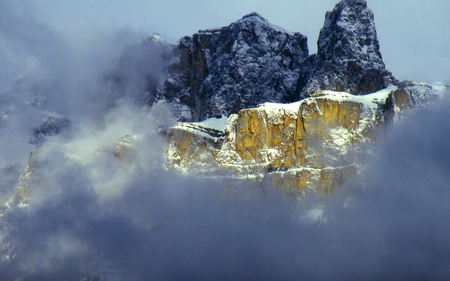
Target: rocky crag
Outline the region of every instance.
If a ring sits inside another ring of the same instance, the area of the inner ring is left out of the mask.
[[[207,118],[223,115],[228,116],[242,109],[253,107],[264,102],[276,102],[283,103],[297,101],[325,90],[342,91],[358,95],[372,93],[385,88],[397,80],[385,67],[381,55],[372,11],[368,8],[365,0],[346,0],[338,3],[332,12],[328,12],[318,40],[318,54],[308,55],[307,38],[299,33],[291,33],[273,25],[256,13],[249,14],[227,27],[216,29],[200,31],[196,34],[182,38],[175,48],[166,78],[161,83],[156,92],[155,100],[165,100],[170,103],[179,121],[201,121]]]
[[[194,123],[180,123],[169,130],[166,156],[168,168],[177,170],[182,173],[195,174],[205,177],[220,174],[226,177],[249,178],[298,194],[309,188],[325,193],[332,191],[356,174],[363,165],[364,154],[370,153],[380,128],[408,115],[413,109],[436,102],[446,86],[399,81],[385,67],[378,42],[373,13],[368,7],[365,0],[342,0],[325,17],[325,23],[318,40],[318,53],[307,57],[299,56],[296,69],[298,76],[294,94],[299,101],[290,104],[272,103],[260,103],[260,95],[253,106],[238,110],[234,109],[220,112],[230,118],[222,118],[223,126],[211,126],[212,119]],[[189,85],[185,85],[182,91],[190,91]],[[193,120],[203,120],[200,113]],[[274,102],[269,97],[264,102]],[[265,88],[273,89],[269,84]],[[203,117],[215,116],[207,114]],[[293,76],[287,76],[290,81]]]
[[[167,141],[163,153],[166,169],[187,175],[207,178],[215,177],[223,181],[224,193],[244,198],[249,194],[266,196],[268,189],[275,188],[300,199],[308,190],[324,196],[344,185],[364,168],[366,156],[376,153],[376,142],[385,127],[406,117],[417,108],[435,103],[448,89],[446,85],[399,81],[386,69],[380,52],[372,13],[364,0],[341,0],[332,11],[326,14],[325,25],[319,36],[317,54],[309,55],[305,36],[299,33],[291,33],[273,25],[257,14],[250,14],[227,27],[202,31],[190,37],[184,37],[175,45],[167,43],[158,36],[154,35],[127,49],[115,70],[105,76],[105,91],[92,101],[104,108],[111,108],[118,104],[122,98],[146,105],[168,104],[179,122],[174,126],[161,131]],[[13,113],[31,105],[41,112],[42,118],[33,123],[29,141],[33,146],[26,169],[17,179],[14,194],[4,206],[0,206],[0,258],[3,263],[20,260],[27,245],[16,245],[12,237],[22,229],[7,224],[10,211],[22,208],[49,202],[42,198],[48,193],[57,198],[62,190],[50,190],[50,187],[65,187],[67,179],[74,180],[72,173],[81,168],[86,171],[86,178],[79,181],[93,191],[100,202],[110,199],[125,191],[129,182],[135,182],[135,170],[156,173],[161,163],[158,157],[147,157],[144,161],[135,155],[146,152],[139,140],[147,139],[138,135],[126,135],[105,147],[103,142],[98,146],[91,140],[74,145],[69,138],[54,146],[47,140],[54,136],[62,136],[73,127],[71,120],[54,110],[47,101],[43,90],[27,85],[26,81],[18,81],[13,92],[0,96],[0,126],[4,126]],[[138,218],[136,222],[152,234],[156,227]],[[76,203],[92,197],[85,197],[82,189]],[[52,182],[60,171],[69,175]],[[32,197],[33,191],[44,189],[41,196]],[[78,212],[78,205],[70,205],[69,210]],[[139,118],[143,123],[157,120]],[[19,212],[19,219],[28,213]],[[118,278],[114,270],[113,280]]]
[[[385,67],[382,57],[376,31],[373,12],[369,9],[365,0],[343,0],[337,4],[333,11],[327,12],[324,26],[320,32],[318,42],[318,53],[310,56],[304,65],[304,70],[299,80],[299,85],[302,97],[309,96],[322,90],[342,91],[357,95],[372,93],[385,88],[397,80]]]
[[[196,34],[182,38],[174,50],[174,55],[166,78],[158,89],[156,99],[164,99],[170,103],[177,118],[182,121],[201,121],[205,118],[236,113],[241,109],[252,107],[260,103],[268,101],[277,102],[291,102],[297,99],[296,89],[298,77],[302,70],[302,62],[308,57],[307,38],[299,33],[291,33],[272,25],[265,19],[256,13],[252,13],[226,27],[200,31]]]

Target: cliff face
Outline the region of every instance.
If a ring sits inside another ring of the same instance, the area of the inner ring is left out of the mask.
[[[170,129],[168,134],[167,167],[183,172],[205,176],[218,173],[227,176],[244,178],[253,177],[297,192],[312,186],[324,191],[330,191],[356,172],[361,160],[362,149],[374,142],[377,126],[395,121],[425,101],[433,101],[436,90],[425,86],[401,83],[386,69],[381,55],[373,15],[365,0],[342,0],[325,17],[325,22],[318,39],[318,53],[308,56],[306,37],[298,33],[290,33],[272,25],[256,13],[248,15],[227,27],[211,30],[200,31],[191,37],[182,38],[176,48],[166,77],[157,90],[156,100],[166,100],[171,106],[177,119],[183,121],[198,121],[194,123],[182,123]],[[226,127],[213,129],[209,126],[209,122],[198,122],[211,117],[219,117],[222,122],[229,115]],[[293,102],[289,104],[272,104]]]
[[[267,103],[257,108],[241,110],[238,114],[230,116],[224,130],[225,137],[215,137],[205,134],[199,134],[196,129],[186,130],[186,125],[174,127],[169,133],[167,153],[167,166],[178,171],[203,175],[218,173],[227,176],[244,178],[253,177],[267,180],[279,187],[294,192],[302,191],[309,187],[326,191],[332,189],[345,178],[352,175],[356,170],[353,164],[357,162],[356,153],[350,150],[360,144],[369,144],[376,124],[377,103],[369,104],[356,100],[348,94],[329,92],[321,96],[313,97],[288,105]],[[191,124],[191,128],[202,128]]]
[[[299,87],[301,91],[301,97],[307,96],[325,90],[343,91],[358,95],[371,93],[385,88],[397,80],[392,75],[385,67],[380,50],[375,25],[373,12],[369,9],[365,0],[341,0],[331,12],[327,12],[324,26],[320,32],[318,43],[318,53],[309,57],[305,65],[305,70],[299,80]]]
[[[200,121],[210,117],[235,113],[244,108],[253,107],[260,103],[268,101],[275,102],[290,102],[296,99],[296,86],[302,62],[308,57],[307,38],[299,33],[291,33],[273,25],[256,13],[252,13],[226,27],[218,29],[200,31],[192,36],[182,38],[175,50],[174,56],[164,83],[158,89],[157,98],[166,100],[172,105],[175,114],[179,120]]]
[[[442,89],[428,85],[418,84],[407,88],[392,87],[366,96],[355,96],[347,93],[326,91],[301,101],[289,104],[281,104],[265,103],[256,108],[244,109],[230,116],[221,129],[212,129],[207,126],[212,120],[198,123],[180,123],[169,131],[166,153],[167,167],[184,173],[208,176],[219,174],[225,177],[253,178],[291,192],[298,193],[310,188],[326,193],[341,185],[358,171],[364,161],[362,157],[371,147],[372,142],[377,138],[377,128],[407,115],[409,111],[421,105],[421,97],[430,100],[436,99]]]

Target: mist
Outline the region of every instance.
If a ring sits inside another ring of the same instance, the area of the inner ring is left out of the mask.
[[[143,39],[143,34],[124,28],[114,30],[97,27],[61,30],[45,23],[36,16],[30,1],[0,1],[0,60],[2,64],[0,70],[0,144],[2,151],[0,158],[0,169],[14,172],[16,177],[25,169],[30,151],[35,148],[29,145],[33,130],[43,123],[49,116],[59,118],[68,117],[76,128],[82,121],[91,122],[95,119],[99,119],[104,115],[106,108],[95,100],[106,97],[104,93],[108,85],[101,82],[119,58],[125,46]]]
[[[87,280],[81,278],[104,278],[111,280],[186,280],[211,279],[218,280],[241,279],[276,280],[282,279],[409,280],[445,280],[450,274],[450,251],[448,218],[450,211],[448,204],[449,163],[446,157],[450,151],[450,146],[447,140],[449,129],[447,108],[450,104],[448,97],[441,105],[416,112],[413,117],[391,128],[388,138],[380,146],[380,152],[357,180],[325,200],[309,193],[299,206],[296,199],[280,194],[274,189],[264,188],[252,182],[238,183],[227,180],[198,179],[176,175],[161,168],[159,156],[161,147],[158,134],[149,133],[140,143],[139,151],[146,151],[145,155],[134,155],[133,162],[119,164],[106,156],[100,156],[88,163],[68,159],[53,145],[39,163],[39,172],[35,176],[36,184],[30,196],[31,203],[26,207],[18,208],[4,216],[3,241],[15,245],[11,260],[5,260],[0,268],[5,280],[22,276],[24,280]],[[106,188],[109,179],[113,183]]]
[[[412,117],[390,128],[376,155],[358,178],[327,198],[309,192],[302,200],[279,193],[276,189],[250,181],[237,182],[225,179],[200,179],[164,170],[162,129],[175,122],[164,103],[148,108],[134,102],[148,72],[161,68],[160,61],[152,56],[154,50],[129,45],[140,41],[145,35],[127,28],[111,29],[97,28],[61,30],[40,20],[28,6],[29,1],[0,1],[0,57],[2,61],[0,84],[0,143],[1,203],[7,202],[16,191],[19,176],[25,171],[31,150],[39,149],[33,155],[34,172],[29,180],[28,204],[0,211],[0,280],[210,280],[290,280],[295,279],[338,280],[445,280],[450,274],[449,182],[450,120],[448,93],[437,106],[416,111]],[[38,146],[29,143],[33,131],[47,116],[68,117],[72,124],[61,134],[51,136]],[[124,85],[116,90],[106,78],[120,62],[125,50],[138,50],[129,67],[124,68]],[[115,154],[115,143],[127,135],[134,135],[134,149],[119,162]],[[148,64],[138,64],[149,55]]]

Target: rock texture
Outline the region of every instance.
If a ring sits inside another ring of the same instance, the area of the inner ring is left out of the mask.
[[[200,31],[192,36],[182,38],[177,45],[171,45],[155,34],[127,49],[118,66],[108,77],[112,89],[101,97],[106,105],[130,96],[135,100],[151,105],[167,102],[172,108],[178,120],[191,122],[182,122],[167,131],[166,167],[181,172],[208,177],[249,178],[296,193],[312,188],[327,193],[343,183],[360,169],[362,154],[376,138],[378,128],[403,118],[416,108],[435,102],[445,87],[405,81],[398,82],[385,67],[380,53],[373,15],[365,0],[342,0],[328,13],[318,41],[318,54],[309,56],[306,37],[299,33],[291,33],[273,25],[256,13],[249,14],[227,27]],[[59,115],[47,115],[43,123],[34,130],[31,143],[39,145],[48,137],[63,132],[70,124],[70,120]],[[136,151],[136,136],[128,135],[114,144],[112,153],[117,161],[131,165]],[[30,157],[29,165],[19,181],[14,204],[25,203],[30,178],[37,163]],[[45,108],[46,101],[37,89],[30,92],[26,83],[18,83],[16,92],[24,92],[25,102]],[[0,124],[6,121],[14,108],[14,94],[2,96],[6,106],[0,108],[2,115]]]
[[[287,191],[297,194],[311,188],[323,193],[328,193],[344,183],[358,171],[363,163],[362,155],[370,151],[373,142],[377,137],[377,130],[386,124],[404,117],[415,108],[422,106],[423,102],[436,100],[445,87],[422,84],[411,84],[400,87],[396,86],[367,95],[357,96],[342,92],[325,91],[298,102],[287,104],[279,104],[267,103],[255,108],[244,109],[230,116],[223,131],[208,128],[205,123],[180,123],[169,131],[166,153],[167,167],[185,173],[203,176],[221,175],[225,177],[252,178]]]
[[[166,79],[158,89],[157,98],[166,100],[171,104],[178,119],[184,121],[199,121],[212,117],[236,113],[241,109],[253,107],[262,102],[291,102],[297,99],[296,88],[298,78],[302,68],[302,62],[308,57],[307,38],[299,33],[291,33],[273,25],[256,13],[252,13],[226,27],[200,31],[192,36],[182,38],[176,48]]]
[[[318,53],[309,57],[305,65],[305,70],[299,80],[299,87],[301,91],[301,97],[305,97],[323,90],[343,91],[358,95],[371,93],[387,87],[396,80],[390,72],[385,67],[382,57],[376,31],[373,12],[368,8],[366,0],[341,0],[331,12],[327,12],[324,26],[320,32],[318,43]]]
[[[273,25],[256,13],[249,14],[227,27],[200,31],[192,36],[182,38],[175,49],[167,76],[156,91],[156,100],[166,100],[171,105],[178,121],[201,121],[207,118],[224,115],[228,116],[242,109],[253,107],[264,102],[293,102],[325,90],[342,91],[357,95],[372,93],[387,87],[397,80],[385,67],[381,54],[375,26],[373,12],[369,9],[365,0],[341,0],[332,11],[326,13],[324,28],[320,31],[318,42],[318,54],[308,55],[307,38],[299,33],[291,33]]]

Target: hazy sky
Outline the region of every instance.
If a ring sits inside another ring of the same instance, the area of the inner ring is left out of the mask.
[[[177,41],[181,36],[193,34],[200,29],[225,26],[247,14],[254,11],[258,12],[272,23],[291,31],[299,31],[308,37],[311,54],[316,51],[316,40],[324,19],[325,12],[331,10],[339,0],[282,0],[278,1],[260,0],[174,0],[168,1],[146,0],[64,0],[31,0],[37,15],[41,20],[64,29],[95,25],[116,29],[127,27],[132,30],[146,34],[158,32],[171,41]],[[382,53],[387,67],[401,79],[450,82],[450,71],[448,71],[450,63],[450,38],[449,34],[450,18],[446,14],[450,9],[450,1],[446,0],[415,1],[407,0],[369,0],[368,3],[374,12]]]

